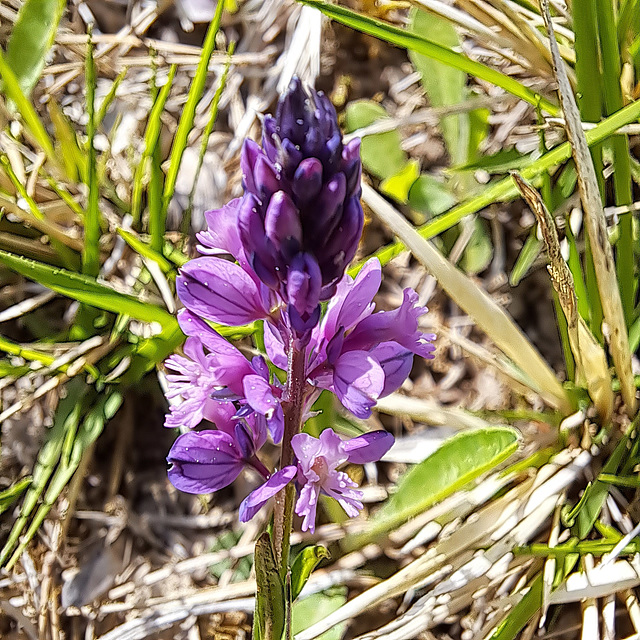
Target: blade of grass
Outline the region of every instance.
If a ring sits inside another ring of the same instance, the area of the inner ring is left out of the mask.
[[[66,433],[71,430],[75,430],[80,420],[84,397],[88,388],[84,382],[77,378],[67,384],[67,396],[61,400],[57,409],[53,426],[48,432],[46,441],[39,451],[33,472],[33,481],[26,494],[18,517],[0,554],[0,567],[4,564],[17,543],[21,533],[27,523],[29,516],[35,507],[46,486],[59,460]]]
[[[145,147],[134,177],[131,208],[132,221],[133,227],[139,228],[141,219],[141,205],[144,186],[145,172],[150,159],[158,145],[162,125],[161,117],[172,86],[177,69],[177,65],[172,65],[169,70],[167,80],[158,93],[149,116],[145,133]],[[149,220],[149,226],[156,225],[155,221]]]
[[[620,80],[621,74],[621,53],[618,46],[613,1],[600,2],[598,9],[598,24],[602,64],[602,75],[605,115],[609,115],[623,107],[624,102]],[[633,217],[631,212],[620,214],[618,227],[619,235],[616,247],[616,267],[625,322],[627,327],[631,324],[633,314],[636,285],[635,264],[633,249]],[[628,137],[624,134],[615,135],[609,142],[613,155],[613,175],[615,202],[617,206],[629,205],[633,201]]]
[[[191,218],[195,193],[203,163],[209,140],[217,119],[220,100],[225,87],[227,78],[231,63],[231,57],[235,50],[235,42],[230,42],[228,49],[228,55],[227,60],[217,88],[212,101],[209,118],[203,132],[196,169],[194,175],[193,183],[188,200],[188,206],[183,216],[181,224],[181,229],[183,236],[188,237],[191,224]]]
[[[215,47],[215,40],[220,24],[226,0],[218,0],[214,16],[210,24],[206,35],[197,69],[189,91],[188,97],[182,112],[171,151],[170,162],[164,189],[162,206],[158,214],[159,219],[155,223],[155,229],[162,229],[162,236],[164,233],[166,216],[169,204],[174,193],[178,174],[183,154],[188,142],[188,137],[193,127],[197,105],[203,94],[210,61]],[[152,241],[152,246],[158,250],[163,246]]]
[[[3,154],[0,157],[0,163],[19,196],[26,202],[30,212],[23,211],[18,207],[12,211],[43,233],[49,236],[51,245],[58,254],[64,265],[72,269],[79,265],[78,257],[71,247],[81,249],[79,242],[68,237],[63,230],[47,221],[44,215],[33,199],[27,192],[23,184],[15,174],[7,156]],[[0,205],[3,200],[0,196]]]
[[[145,258],[152,260],[158,264],[163,273],[175,275],[176,271],[175,266],[162,255],[153,249],[145,242],[133,233],[118,227],[117,232],[131,248]]]
[[[99,243],[101,234],[99,204],[99,189],[96,164],[96,153],[94,141],[96,131],[95,114],[95,101],[96,73],[94,57],[94,44],[90,33],[89,33],[87,49],[85,73],[86,77],[86,111],[88,115],[87,132],[87,150],[88,154],[87,173],[88,199],[87,208],[84,219],[84,248],[82,256],[82,273],[91,276],[97,276],[100,269]]]
[[[49,484],[42,503],[38,509],[27,531],[7,564],[7,569],[11,570],[28,544],[33,538],[59,496],[72,477],[79,465],[83,455],[103,430],[105,423],[115,415],[122,402],[122,396],[118,390],[107,388],[106,392],[94,403],[91,409],[85,417],[79,429],[68,429],[65,435],[58,466]]]
[[[35,140],[51,161],[55,164],[59,164],[55,152],[53,144],[43,124],[30,101],[26,98],[20,87],[18,80],[3,56],[2,51],[0,51],[0,76],[3,82],[3,93],[14,103],[26,126]]]
[[[582,127],[578,110],[557,46],[547,0],[540,0],[544,19],[548,30],[556,77],[558,81],[560,97],[565,117],[567,132],[571,145],[578,175],[578,183],[582,200],[586,226],[591,242],[591,246],[605,319],[611,332],[610,347],[617,374],[620,380],[622,393],[628,415],[634,416],[636,408],[635,389],[625,319],[616,276],[612,250],[608,237],[605,217],[594,166]]]
[[[13,71],[24,95],[29,96],[33,88],[39,79],[49,51],[54,41],[58,26],[66,5],[65,0],[26,0],[21,6],[7,45],[6,61]]]
[[[53,97],[50,97],[47,105],[52,124],[53,124],[55,133],[55,138],[59,145],[66,174],[67,179],[71,182],[77,182],[79,178],[86,181],[87,169],[87,159],[85,154],[81,150],[78,144],[75,131],[63,113],[58,104]]]
[[[418,233],[425,239],[429,239],[452,227],[466,216],[475,213],[497,201],[507,201],[515,198],[519,192],[510,176],[494,183],[479,194],[429,222],[417,229]],[[640,99],[628,105],[585,133],[587,142],[590,146],[599,143],[611,136],[620,128],[640,118]],[[567,142],[556,147],[546,154],[520,171],[520,175],[525,179],[531,181],[538,179],[541,173],[568,160],[571,156],[571,145]],[[400,241],[387,246],[372,254],[378,257],[383,265],[387,263],[406,249]],[[362,266],[364,261],[355,265],[350,271],[353,276]]]
[[[516,80],[502,73],[475,61],[462,54],[437,44],[422,36],[350,10],[321,0],[298,0],[303,4],[316,8],[332,19],[352,28],[383,40],[399,47],[411,50],[431,58],[488,82],[535,106],[539,106],[550,114],[556,116],[559,112],[559,108],[541,95],[532,91]]]
[[[95,124],[96,128],[101,126],[108,111],[108,110],[116,96],[117,91],[120,85],[126,76],[128,69],[126,66],[115,79],[109,91],[101,103],[95,117]]]
[[[552,370],[505,311],[472,280],[448,261],[408,223],[406,219],[368,185],[363,184],[363,200],[428,269],[447,293],[476,323],[494,342],[527,376],[531,382],[531,388],[535,389],[548,403],[567,413],[570,409],[571,404],[566,392]]]
[[[116,313],[124,313],[144,322],[157,322],[164,328],[173,327],[177,322],[174,317],[161,308],[132,296],[119,292],[104,284],[88,276],[61,269],[53,268],[48,265],[24,258],[4,251],[0,251],[0,262],[18,273],[43,285],[59,293],[96,308]]]

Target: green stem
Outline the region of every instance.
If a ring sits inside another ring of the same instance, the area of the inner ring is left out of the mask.
[[[292,438],[300,431],[304,401],[305,381],[305,351],[296,348],[293,337],[290,341],[286,396],[286,401],[283,405],[284,415],[284,431],[280,465],[280,469],[293,464],[295,458],[291,442]],[[289,483],[276,497],[274,516],[273,538],[276,563],[280,566],[281,575],[284,581],[288,570],[290,543],[290,536],[292,527],[295,490],[293,484]]]

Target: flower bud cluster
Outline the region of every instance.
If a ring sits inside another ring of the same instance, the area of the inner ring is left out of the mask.
[[[398,389],[410,372],[414,355],[432,358],[434,335],[420,332],[417,321],[427,310],[417,304],[417,293],[407,288],[401,305],[393,311],[375,312],[374,298],[382,281],[379,261],[370,259],[354,280],[344,270],[355,254],[363,226],[360,190],[359,140],[344,146],[333,107],[324,94],[305,90],[297,78],[280,102],[275,117],[264,118],[262,147],[247,139],[242,152],[244,195],[218,210],[206,212],[207,229],[198,235],[200,257],[186,263],[177,280],[177,291],[184,308],[177,318],[187,338],[182,354],[167,359],[170,407],[165,426],[193,429],[208,420],[216,429],[191,431],[178,437],[169,455],[171,481],[179,490],[205,494],[231,484],[246,467],[256,470],[266,481],[241,504],[240,517],[244,522],[288,483],[294,482],[299,492],[295,511],[303,517],[303,529],[314,530],[317,500],[320,493],[334,497],[351,517],[363,507],[355,485],[339,466],[379,460],[393,444],[393,436],[381,430],[346,441],[327,428],[317,439],[301,432],[290,439],[295,461],[272,473],[257,455],[269,435],[275,445],[283,440],[284,408],[290,405],[289,386],[280,382],[261,355],[250,359],[216,332],[207,321],[232,326],[263,320],[265,352],[273,366],[287,371],[294,354],[303,362],[300,416],[306,418],[322,390],[332,391],[346,409],[359,418],[367,418],[378,399]]]

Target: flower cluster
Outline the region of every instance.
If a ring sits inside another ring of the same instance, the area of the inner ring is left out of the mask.
[[[247,139],[242,150],[244,196],[206,214],[208,228],[198,235],[200,257],[185,264],[177,280],[177,292],[185,308],[177,318],[187,337],[182,354],[167,359],[170,407],[165,426],[192,430],[206,420],[217,427],[212,430],[190,431],[179,436],[168,455],[170,480],[180,491],[208,494],[232,483],[245,468],[253,468],[266,481],[241,504],[240,517],[245,522],[285,486],[294,481],[298,494],[295,510],[303,519],[303,530],[314,530],[317,500],[320,493],[334,497],[351,517],[363,507],[355,484],[339,467],[349,462],[358,464],[381,459],[393,442],[393,436],[380,430],[345,441],[328,428],[317,439],[298,431],[284,435],[296,457],[272,473],[256,455],[269,436],[276,445],[283,440],[286,412],[295,403],[303,422],[322,389],[334,392],[344,407],[360,418],[367,418],[378,399],[398,389],[410,372],[414,355],[432,358],[434,335],[420,332],[417,321],[427,310],[417,304],[417,293],[407,288],[401,305],[393,311],[375,312],[373,300],[381,284],[380,262],[371,259],[353,280],[344,270],[355,254],[363,226],[360,192],[359,140],[343,145],[334,109],[323,93],[307,92],[296,79],[279,104],[276,115],[264,119],[262,147]],[[286,385],[272,374],[264,357],[249,358],[215,331],[207,321],[233,326],[263,320],[265,352],[272,365],[289,372]],[[296,375],[299,379],[294,398],[291,381]],[[294,376],[292,361],[302,363]]]

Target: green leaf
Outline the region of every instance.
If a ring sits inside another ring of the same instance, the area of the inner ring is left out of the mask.
[[[597,478],[590,487],[587,488],[579,503],[581,507],[577,514],[576,534],[581,540],[586,538],[591,531],[600,513],[609,493],[609,484],[604,482]],[[601,473],[613,475],[616,474],[624,456],[628,449],[628,444],[630,431],[622,438],[605,464]]]
[[[44,67],[47,55],[54,41],[58,26],[66,5],[66,0],[26,0],[21,6],[7,46],[6,61],[12,70],[24,95],[28,97],[37,82]]]
[[[331,556],[325,547],[317,545],[306,547],[299,552],[294,561],[291,567],[291,597],[292,601],[296,600],[311,574],[320,561]]]
[[[93,402],[77,433],[75,429],[70,429],[66,431],[60,454],[60,460],[55,473],[51,479],[43,500],[20,543],[7,565],[8,570],[16,563],[22,552],[36,533],[63,490],[73,476],[89,446],[95,441],[102,431],[106,422],[113,417],[121,405],[123,399],[120,392],[109,387],[106,392]]]
[[[27,488],[32,482],[32,477],[26,477],[19,480],[6,489],[0,492],[0,514],[7,510]]]
[[[347,591],[345,587],[336,587],[336,588],[322,592],[317,593],[295,603],[293,607],[292,623],[293,633],[296,634],[301,632],[310,627],[317,622],[325,618],[346,603],[347,599]],[[345,627],[345,623],[338,625],[317,637],[316,640],[340,640],[343,636]]]
[[[419,177],[419,163],[415,160],[411,160],[405,164],[404,168],[400,172],[385,179],[380,185],[380,190],[387,195],[404,204],[408,203],[409,194],[413,185]]]
[[[525,626],[542,606],[543,584],[543,576],[539,572],[534,579],[530,582],[524,595],[513,607],[508,614],[498,625],[490,636],[488,640],[514,640]]]
[[[280,640],[283,634],[285,626],[285,597],[284,586],[275,559],[269,534],[265,532],[257,539],[255,549],[256,597],[256,610],[254,616],[253,640]]]
[[[25,496],[19,515],[0,554],[0,567],[4,564],[17,543],[30,515],[45,489],[47,483],[59,461],[64,441],[68,432],[76,430],[80,420],[84,398],[88,389],[87,385],[79,378],[75,378],[66,386],[67,396],[61,400],[56,411],[53,427],[48,430],[45,443],[39,450],[38,457],[33,470],[33,480]]]
[[[400,47],[411,50],[429,57],[500,87],[534,106],[539,106],[553,116],[560,114],[559,107],[512,78],[480,63],[470,59],[465,55],[442,46],[426,38],[370,17],[356,13],[346,8],[320,0],[300,0],[303,4],[317,8],[329,17],[352,28]]]
[[[409,206],[413,209],[430,217],[440,215],[455,205],[456,199],[442,182],[427,174],[422,174],[418,178],[412,185],[408,195],[409,201]]]
[[[465,73],[459,69],[414,51],[409,51],[409,58],[420,75],[422,84],[432,107],[445,107],[462,103],[465,97],[467,77]],[[451,22],[441,17],[419,9],[412,9],[410,16],[410,30],[420,36],[450,50],[454,50],[460,47],[460,41],[456,31]],[[468,114],[452,114],[441,119],[440,126],[449,153],[454,163],[466,160],[467,154],[466,135],[461,135],[465,126],[468,130]]]
[[[2,89],[4,94],[14,103],[24,122],[27,128],[50,160],[57,164],[57,160],[53,144],[43,124],[31,103],[24,94],[20,86],[18,79],[7,62],[0,48],[0,76],[3,82]]]
[[[512,287],[516,287],[526,275],[541,251],[542,247],[542,241],[537,238],[536,230],[537,226],[533,226],[517,258],[514,266],[510,275],[509,282]]]
[[[401,172],[407,163],[407,156],[401,146],[402,141],[398,130],[363,136],[361,143],[361,156],[363,165],[368,172],[377,177],[383,179],[388,178]],[[345,127],[347,132],[352,132],[370,125],[383,118],[388,118],[388,114],[382,106],[375,102],[367,100],[352,102],[347,106],[345,116]]]
[[[16,272],[43,285],[61,294],[91,306],[115,313],[123,313],[144,322],[158,322],[164,328],[177,327],[177,322],[173,316],[158,306],[148,303],[129,295],[121,293],[87,276],[77,274],[63,269],[57,268],[0,250],[0,262]]]
[[[484,473],[494,468],[513,454],[518,448],[519,435],[516,430],[505,427],[490,427],[461,433],[444,442],[441,447],[422,462],[411,469],[400,479],[397,490],[371,519],[369,531],[345,537],[345,547],[350,550],[361,546],[392,530],[466,485]]]
[[[162,254],[157,252],[135,234],[122,228],[116,228],[117,232],[131,248],[143,257],[151,260],[157,263],[163,273],[168,274],[175,273],[175,268],[172,263],[167,260]]]
[[[493,256],[493,246],[488,232],[485,225],[482,220],[476,218],[470,223],[474,226],[471,238],[463,254],[460,262],[461,266],[467,274],[474,275],[484,270],[489,264]]]

